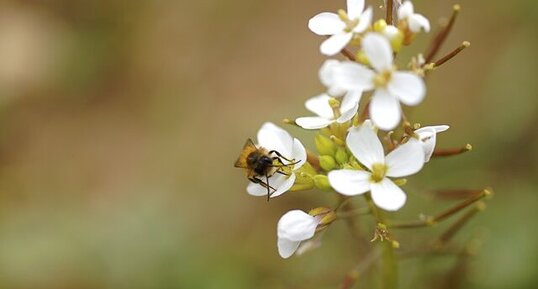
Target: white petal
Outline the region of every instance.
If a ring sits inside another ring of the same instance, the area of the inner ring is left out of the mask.
[[[392,77],[388,85],[388,89],[390,93],[397,96],[400,100],[403,103],[411,106],[419,104],[423,99],[425,95],[426,89],[423,79],[414,73],[397,71],[392,74]]]
[[[391,40],[396,36],[398,35],[399,31],[396,27],[392,25],[388,25],[383,31],[383,35],[389,39]]]
[[[318,73],[320,80],[326,87],[335,89],[337,87],[333,88],[334,84],[334,68],[339,66],[340,65],[340,61],[333,59],[329,59],[324,62],[320,68]]]
[[[373,11],[371,7],[368,7],[362,14],[359,19],[359,23],[354,27],[353,31],[357,33],[360,33],[366,30],[371,24],[373,13]]]
[[[341,20],[337,14],[327,12],[323,12],[316,15],[309,20],[308,25],[309,29],[313,32],[318,35],[333,35],[343,31],[345,28],[345,23]]]
[[[436,134],[445,131],[450,127],[446,125],[440,125],[438,126],[429,126],[423,127],[414,131],[418,135],[419,139],[422,143],[425,158],[425,162],[429,161],[432,155],[435,148],[436,142]]]
[[[365,171],[353,170],[349,170],[333,170],[328,173],[328,178],[331,185],[336,191],[344,195],[348,196],[352,196],[362,194],[370,190],[370,178],[371,174]]]
[[[401,208],[405,203],[407,198],[405,193],[396,185],[388,178],[384,178],[381,182],[371,184],[371,193],[372,199],[376,206],[382,209],[389,211],[395,211]]]
[[[414,138],[411,138],[408,142],[400,146],[386,156],[386,164],[388,168],[386,175],[392,177],[401,177],[411,175],[419,171],[423,167],[424,161],[424,151],[421,142]]]
[[[291,155],[293,143],[293,139],[288,132],[272,123],[268,122],[263,124],[258,132],[257,136],[258,144],[263,147],[269,150],[275,150],[287,158],[291,159]]]
[[[389,42],[385,37],[380,34],[376,33],[368,33],[362,41],[362,47],[367,58],[374,69],[380,72],[392,68],[393,54],[391,46]]]
[[[274,193],[272,189],[268,190],[272,193],[270,198],[276,197],[281,195],[287,191],[292,187],[294,183],[296,178],[295,173],[288,177],[280,174],[275,174],[270,177],[268,181],[269,185],[275,189]],[[266,188],[261,185],[256,183],[250,182],[247,187],[247,191],[250,195],[257,196],[267,196],[268,192],[267,188]],[[260,177],[261,180],[265,182],[265,177]]]
[[[424,161],[427,162],[429,161],[432,155],[435,148],[436,142],[436,131],[431,127],[425,127],[418,130],[415,130],[415,133],[418,134],[420,141],[421,141],[424,153]]]
[[[379,139],[373,129],[368,125],[363,124],[359,127],[351,128],[346,139],[346,143],[348,147],[357,160],[368,168],[372,170],[372,165],[376,163],[384,164],[384,154],[383,147]]]
[[[327,39],[321,44],[320,49],[321,53],[328,56],[332,56],[339,53],[350,41],[352,39],[353,33],[341,32],[340,33],[332,35],[331,37]]]
[[[279,255],[283,258],[288,258],[292,256],[300,245],[301,241],[293,241],[285,239],[278,238],[277,244],[278,248]]]
[[[394,96],[390,95],[387,90],[383,89],[377,89],[374,93],[370,105],[369,109],[370,115],[373,121],[376,126],[383,130],[389,130],[393,129],[397,126],[400,121],[401,117],[401,110],[400,105],[398,99]]]
[[[405,1],[398,9],[398,19],[401,20],[406,18],[410,16],[414,13],[414,9],[413,4],[409,1]]]
[[[373,81],[375,74],[374,72],[365,66],[354,62],[346,61],[340,65],[334,69],[334,78],[335,84],[344,89],[348,91],[356,90],[361,91],[371,90],[374,86]]]
[[[294,138],[293,143],[291,158],[292,159],[299,162],[294,166],[293,170],[297,170],[299,168],[303,166],[306,161],[307,157],[306,149],[303,145],[298,139]]]
[[[333,120],[332,120],[320,117],[300,117],[295,120],[296,124],[305,129],[320,129],[326,127],[335,121]]]
[[[409,17],[408,16],[408,21],[409,27],[412,32],[416,33],[420,32],[421,29],[424,29],[425,33],[430,31],[430,24],[428,19],[422,15],[420,14],[414,14]]]
[[[316,228],[319,223],[319,220],[312,216],[300,210],[291,210],[282,216],[278,222],[277,228],[277,232],[278,238],[282,238],[287,239],[293,241],[300,241],[304,240],[309,239],[314,236]]]
[[[355,107],[358,102],[359,104],[360,98],[361,100],[362,91],[354,91],[356,90],[348,92],[343,98],[342,97],[340,108],[341,111],[346,111]]]
[[[329,95],[325,94],[321,94],[321,95],[316,96],[309,99],[305,102],[305,107],[310,111],[316,114],[321,117],[328,119],[332,119],[334,116],[333,111],[329,103],[329,101],[331,97]]]
[[[438,125],[434,126],[427,126],[422,128],[432,128],[438,133],[443,132],[449,129],[450,127],[447,125]],[[420,131],[420,129],[419,129],[414,132]]]
[[[348,17],[352,20],[359,18],[360,15],[364,8],[364,0],[347,0],[347,11]]]
[[[359,106],[359,104],[360,103],[356,102],[353,107],[352,107],[347,110],[343,110],[341,111],[342,113],[340,117],[336,120],[338,123],[342,123],[346,122],[350,120],[357,114]]]

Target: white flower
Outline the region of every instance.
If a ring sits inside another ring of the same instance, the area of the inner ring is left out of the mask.
[[[347,196],[352,196],[362,194],[370,191],[373,202],[379,207],[388,211],[394,211],[399,209],[406,203],[406,194],[395,184],[387,177],[393,177],[397,178],[414,174],[422,168],[424,163],[424,153],[422,146],[418,140],[413,138],[390,153],[385,157],[382,144],[372,128],[368,125],[363,125],[359,127],[350,129],[346,141],[348,148],[359,162],[369,169],[369,171],[344,169],[329,172],[328,177],[331,186],[338,192]]]
[[[430,24],[428,19],[422,15],[417,13],[414,13],[414,9],[413,4],[409,1],[405,1],[398,9],[398,19],[401,21],[407,21],[408,26],[411,31],[418,34],[422,28],[426,32],[430,32]]]
[[[311,117],[301,117],[296,119],[296,124],[306,129],[318,129],[326,127],[334,122],[343,123],[352,119],[356,114],[358,110],[361,93],[351,91],[342,98],[340,106],[340,111],[341,115],[337,116],[334,113],[333,109],[329,104],[331,97],[325,93],[318,96],[308,99],[305,103],[306,108],[319,116]]]
[[[389,42],[383,35],[376,33],[369,33],[362,39],[362,47],[365,54],[374,70],[372,70],[365,66],[354,62],[344,62],[335,69],[335,80],[339,86],[349,91],[357,90],[362,91],[375,89],[369,108],[370,115],[375,125],[384,130],[390,130],[396,127],[400,121],[401,117],[401,112],[400,101],[407,105],[418,105],[424,98],[426,89],[423,79],[414,73],[406,71],[396,71],[393,66],[393,52]]]
[[[302,241],[307,240],[313,237],[320,220],[300,210],[292,210],[283,215],[280,219],[277,226],[277,243],[279,255],[283,258],[288,258],[295,253]]]
[[[354,33],[360,33],[364,31],[370,26],[372,18],[372,8],[368,7],[364,12],[364,0],[347,0],[347,14],[342,9],[339,13],[340,15],[334,13],[326,12],[318,14],[309,20],[308,26],[311,31],[319,35],[332,35],[322,43],[320,49],[322,54],[330,56],[337,54],[350,42],[353,37]]]
[[[276,190],[272,193],[271,197],[275,197],[281,195],[291,188],[295,181],[296,177],[294,172],[302,166],[306,161],[306,151],[303,145],[298,139],[294,138],[287,132],[281,128],[269,122],[262,125],[257,135],[258,146],[260,146],[270,151],[274,150],[278,152],[287,159],[298,161],[298,163],[293,166],[291,174],[288,176],[276,173],[269,177],[268,184]],[[250,195],[257,196],[267,196],[267,188],[259,184],[252,182],[251,181],[247,187],[247,191]]]
[[[425,159],[424,161],[427,162],[429,161],[432,155],[435,148],[436,142],[436,134],[440,132],[446,131],[449,127],[448,125],[440,125],[436,126],[431,126],[423,127],[414,131],[418,136],[419,140],[420,140],[423,147]]]

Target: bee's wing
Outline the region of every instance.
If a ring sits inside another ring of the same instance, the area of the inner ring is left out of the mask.
[[[251,138],[247,139],[243,147],[239,156],[234,165],[234,167],[243,168],[248,168],[246,161],[247,158],[250,153],[257,150],[258,149],[252,140],[250,139]]]

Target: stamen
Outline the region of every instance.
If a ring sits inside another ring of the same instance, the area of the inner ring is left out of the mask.
[[[372,171],[371,180],[374,182],[378,182],[382,181],[385,177],[386,172],[387,170],[387,166],[384,164],[376,163],[372,165]]]
[[[428,53],[425,59],[425,63],[430,63],[437,53],[446,39],[452,28],[458,15],[461,8],[460,5],[457,4],[453,6],[453,12],[450,19],[448,24],[440,31],[434,39],[431,45]]]
[[[343,140],[334,135],[332,135],[331,134],[330,139],[338,145],[343,146],[347,145],[346,144]]]
[[[335,98],[331,98],[327,101],[329,102],[329,106],[332,108],[334,117],[335,119],[341,116],[340,105],[341,105],[340,101],[339,101]]]

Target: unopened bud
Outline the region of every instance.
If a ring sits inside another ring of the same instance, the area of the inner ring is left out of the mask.
[[[315,187],[321,190],[328,191],[332,190],[332,189],[327,176],[325,175],[316,175],[313,177],[314,185]]]
[[[336,168],[337,165],[335,159],[331,156],[327,155],[323,155],[319,157],[320,165],[320,167],[326,171],[330,171]]]
[[[336,214],[332,209],[324,207],[320,207],[312,209],[307,213],[310,215],[320,220],[317,228],[316,231],[320,231],[324,229],[334,221],[336,220]]]
[[[399,186],[403,186],[407,183],[407,179],[403,178],[399,179],[393,180],[396,185]]]
[[[342,165],[348,162],[349,157],[344,147],[338,147],[336,151],[335,158],[338,164]]]
[[[315,144],[318,151],[321,155],[334,155],[336,150],[336,146],[333,141],[329,138],[323,135],[319,134],[317,134],[315,138]]]
[[[364,50],[359,50],[361,51],[357,52],[356,58],[358,62],[365,65],[369,65],[369,61],[366,55],[363,51]]]
[[[384,33],[382,32],[386,29],[387,25],[386,21],[384,19],[380,19],[374,23],[373,28],[374,31],[380,33]]]

